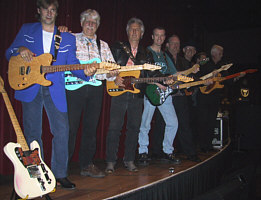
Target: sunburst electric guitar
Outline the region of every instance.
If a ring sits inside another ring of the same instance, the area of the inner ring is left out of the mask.
[[[16,90],[21,90],[26,88],[34,84],[39,84],[43,86],[48,86],[53,83],[45,78],[45,74],[48,73],[64,71],[81,70],[85,69],[89,66],[94,66],[97,70],[96,74],[104,72],[99,69],[106,70],[112,70],[120,68],[120,66],[114,63],[107,62],[103,62],[97,63],[96,62],[84,64],[59,65],[51,65],[52,59],[52,55],[47,53],[33,58],[31,62],[27,62],[23,60],[23,59],[20,55],[12,56],[9,62],[8,73],[8,77],[9,83],[12,88]]]
[[[161,69],[161,67],[157,65],[155,65],[144,63],[146,64],[140,65],[126,66],[122,66],[120,67],[122,68],[118,69],[120,73],[119,76],[120,76],[124,79],[124,83],[125,87],[117,86],[114,81],[106,81],[106,85],[107,91],[110,96],[118,96],[126,92],[137,93],[141,92],[140,91],[140,90],[134,87],[133,83],[136,83],[130,81],[136,79],[134,78],[139,78],[140,74],[140,70],[148,70],[153,71]]]
[[[38,143],[34,140],[30,145],[30,150],[27,144],[17,119],[14,111],[7,94],[4,88],[4,83],[2,78],[0,76],[0,89],[8,111],[17,136],[17,143],[9,143],[4,147],[4,151],[7,156],[12,162],[14,166],[14,188],[16,192],[21,198],[26,199],[31,199],[42,196],[51,192],[55,190],[56,180],[52,172],[49,168],[43,161],[41,157],[40,147]]]

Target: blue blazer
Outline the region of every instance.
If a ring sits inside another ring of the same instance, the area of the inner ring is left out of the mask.
[[[6,58],[9,60],[11,56],[16,56],[18,48],[23,46],[29,49],[38,56],[44,53],[43,46],[42,26],[40,22],[36,23],[32,23],[24,24],[21,28],[14,41],[11,45],[6,51]],[[49,88],[50,94],[55,105],[59,111],[63,112],[67,112],[67,107],[65,89],[64,72],[55,72],[46,74],[46,79],[52,81],[52,85]],[[69,33],[61,33],[62,40],[60,46],[57,57],[57,61],[52,63],[53,65],[79,64],[79,60],[76,57],[76,41],[75,36]],[[25,102],[29,102],[33,101],[37,94],[41,85],[35,84],[23,90],[15,91],[15,99]],[[79,70],[75,71],[72,71],[73,74],[82,79],[88,81],[89,77],[85,76],[83,70]],[[55,44],[53,35],[53,39],[50,52],[53,56],[54,54]],[[57,28],[56,26],[54,34],[55,36]]]

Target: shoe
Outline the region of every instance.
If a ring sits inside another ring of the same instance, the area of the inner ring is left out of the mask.
[[[67,189],[75,189],[76,185],[68,180],[66,176],[65,178],[60,178],[56,179],[56,181],[58,184],[57,183],[58,187],[60,185],[62,188]]]
[[[107,166],[105,170],[106,173],[110,174],[114,172],[115,171],[114,166],[115,166],[115,162],[107,162]]]
[[[138,164],[140,165],[147,166],[149,163],[149,158],[147,153],[141,153],[140,155],[139,153]]]
[[[84,168],[82,169],[80,173],[83,176],[89,176],[95,178],[101,178],[105,177],[105,173],[104,173],[100,170],[93,164],[88,165],[86,168]]]
[[[127,171],[133,172],[137,172],[138,170],[134,163],[134,161],[125,161],[124,163],[125,167],[129,170]]]
[[[169,162],[175,164],[180,164],[181,162],[179,158],[176,158],[174,153],[169,154],[165,153],[164,154],[164,155],[162,159],[165,161],[167,160]]]
[[[201,162],[201,160],[196,154],[194,155],[189,155],[187,156],[187,160],[189,160],[195,162]]]

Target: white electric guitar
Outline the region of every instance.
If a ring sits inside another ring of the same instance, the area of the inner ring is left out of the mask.
[[[0,75],[0,89],[13,125],[16,133],[17,139],[17,143],[10,142],[4,147],[4,151],[7,156],[12,162],[14,166],[14,188],[18,196],[24,199],[31,199],[42,196],[51,192],[55,190],[56,180],[52,172],[49,168],[43,161],[41,157],[41,153],[39,144],[34,140],[30,145],[30,150],[25,139],[10,101],[6,92],[4,88],[4,84],[3,80]]]

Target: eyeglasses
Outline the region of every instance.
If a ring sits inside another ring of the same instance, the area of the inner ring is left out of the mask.
[[[85,25],[86,24],[90,26],[96,26],[97,24],[97,22],[89,21],[85,21]]]

